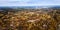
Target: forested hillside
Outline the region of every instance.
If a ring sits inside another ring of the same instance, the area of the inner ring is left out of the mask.
[[[29,9],[19,8],[15,9],[9,8],[1,8],[0,11],[0,30],[60,30],[60,9],[44,8],[40,9],[39,8],[37,9]]]

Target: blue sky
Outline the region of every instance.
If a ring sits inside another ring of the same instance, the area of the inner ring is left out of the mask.
[[[43,6],[54,5],[60,5],[60,0],[0,0],[0,6]]]

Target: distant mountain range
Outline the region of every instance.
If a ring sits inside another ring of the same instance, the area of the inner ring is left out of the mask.
[[[0,6],[0,8],[60,8],[60,6]]]
[[[50,8],[48,9],[52,8],[50,9],[55,9],[59,8],[60,10],[60,6],[2,6],[4,7],[0,6],[0,12],[4,12],[5,13],[9,11],[20,11],[15,9],[18,8],[18,9],[21,8],[35,8],[33,9],[38,8],[43,8],[45,10],[44,8]]]
[[[51,8],[60,8],[60,6],[50,6],[52,7],[48,7]]]

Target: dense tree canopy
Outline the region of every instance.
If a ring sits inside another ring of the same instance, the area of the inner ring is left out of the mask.
[[[46,9],[48,10],[44,9],[46,10],[42,9],[22,9],[24,10],[20,9],[20,12],[18,9],[16,9],[17,10],[19,11],[15,11],[16,10],[15,9],[14,10],[14,11],[12,11],[10,11],[13,10],[14,9],[12,9],[11,10],[6,12],[8,13],[7,14],[5,13],[0,12],[0,30],[58,30],[60,26],[60,10],[56,9],[58,10],[53,9],[55,10],[51,9]],[[6,9],[8,10],[10,10],[8,9]],[[3,10],[3,12],[4,12],[4,11]]]

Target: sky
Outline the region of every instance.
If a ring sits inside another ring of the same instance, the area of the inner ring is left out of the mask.
[[[0,0],[0,6],[43,6],[54,5],[60,5],[60,0]]]

